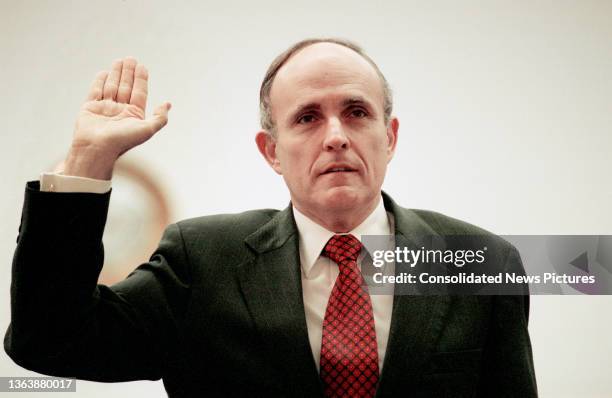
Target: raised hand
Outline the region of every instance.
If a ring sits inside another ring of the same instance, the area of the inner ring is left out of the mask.
[[[105,71],[98,74],[93,82],[87,98],[78,115],[72,144],[64,165],[63,174],[102,179],[111,179],[113,166],[118,157],[130,149],[148,140],[167,123],[170,103],[165,103],[156,108],[151,118],[145,120],[145,113],[148,89],[148,72],[144,65],[138,64],[135,58],[127,57],[113,63],[110,72]]]

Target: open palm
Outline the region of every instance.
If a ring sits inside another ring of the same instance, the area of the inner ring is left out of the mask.
[[[148,90],[148,72],[144,65],[138,63],[134,58],[129,57],[114,62],[110,72],[100,72],[95,78],[86,101],[82,106],[77,121],[73,141],[73,147],[80,147],[95,148],[110,158],[116,158],[128,150],[146,141],[167,123],[167,114],[170,107],[170,103],[165,103],[155,109],[153,116],[149,119],[145,119],[145,113]]]

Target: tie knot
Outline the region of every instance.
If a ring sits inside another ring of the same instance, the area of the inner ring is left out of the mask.
[[[339,265],[347,260],[356,262],[362,248],[362,244],[356,237],[351,234],[345,235],[335,235],[329,239],[323,250],[323,254],[325,255],[334,261]]]

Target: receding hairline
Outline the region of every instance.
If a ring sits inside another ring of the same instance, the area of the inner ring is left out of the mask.
[[[378,85],[380,98],[384,103],[384,87],[374,67],[356,52],[343,46],[333,43],[322,42],[309,45],[304,47],[292,54],[278,70],[276,75],[270,87],[269,96],[270,103],[272,102],[273,90],[279,84],[280,80],[285,80],[286,74],[294,64],[292,61],[304,51],[308,51],[310,48],[320,44],[330,44],[340,49],[344,48],[348,51],[340,55],[340,57],[346,56],[349,51],[357,57],[350,60],[352,66],[360,58],[361,64],[368,72],[360,71],[359,74],[364,77],[369,76],[375,79],[374,87]],[[342,104],[346,105],[350,103],[361,102],[366,103],[371,107],[375,104],[369,99],[360,95],[350,95],[342,100]],[[291,109],[291,114],[299,108],[312,107],[313,104],[300,103]],[[325,54],[324,58],[337,56],[337,53]],[[282,121],[276,118],[274,121],[276,126]],[[295,72],[289,72],[293,77]],[[383,103],[380,107],[384,108]],[[273,109],[270,109],[272,114]]]
[[[358,44],[348,40],[333,37],[331,38],[320,38],[306,39],[296,43],[275,58],[268,68],[260,89],[260,111],[261,127],[270,133],[275,134],[275,123],[271,116],[271,106],[270,101],[271,89],[279,70],[289,62],[296,55],[306,48],[321,43],[333,44],[350,49],[367,62],[374,70],[380,81],[383,93],[383,109],[385,124],[389,122],[393,104],[392,93],[388,83],[386,79],[376,64],[363,50]]]
[[[274,77],[271,82],[270,88],[270,92],[279,74],[283,73],[290,65],[293,66],[293,60],[305,51],[307,51],[319,45],[330,45],[343,51],[346,50],[343,54],[356,56],[355,60],[359,59],[364,66],[368,67],[370,72],[373,72],[376,77],[380,78],[375,66],[355,50],[339,44],[331,42],[318,42],[307,45],[301,48],[290,55],[277,70]],[[327,55],[340,57],[344,55],[330,53]]]

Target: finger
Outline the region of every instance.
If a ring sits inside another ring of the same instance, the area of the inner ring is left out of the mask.
[[[146,109],[146,105],[148,92],[148,72],[145,66],[141,64],[138,64],[135,69],[134,76],[134,82],[131,94],[130,100],[130,104],[137,106],[144,111]]]
[[[154,134],[166,125],[168,120],[168,112],[172,106],[168,101],[155,109],[153,113],[153,117],[149,119],[151,129],[151,133]]]
[[[108,75],[108,71],[100,71],[96,76],[91,86],[87,97],[87,101],[93,101],[102,99],[104,84]]]
[[[112,63],[111,70],[105,82],[103,92],[103,99],[107,99],[114,100],[116,97],[119,83],[121,75],[122,65],[122,60],[117,60]]]
[[[129,103],[131,94],[134,81],[134,74],[137,63],[136,59],[132,57],[126,57],[123,61],[121,75],[116,100],[120,103]]]

